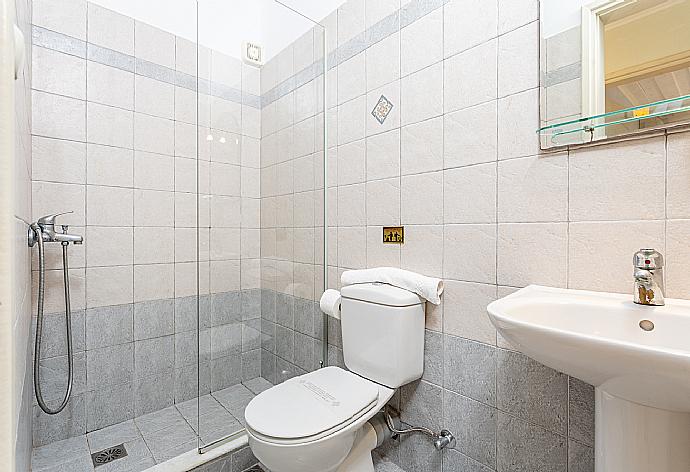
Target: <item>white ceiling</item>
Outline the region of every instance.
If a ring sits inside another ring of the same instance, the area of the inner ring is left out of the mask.
[[[199,42],[208,47],[225,53],[234,57],[240,57],[241,45],[243,41],[252,41],[263,45],[267,60],[313,27],[313,23],[273,0],[199,0],[197,9],[197,0],[90,0],[100,5],[190,40],[196,41],[197,33],[196,17],[198,12],[199,26]],[[320,21],[342,4],[346,0],[281,0],[285,4],[316,21]]]

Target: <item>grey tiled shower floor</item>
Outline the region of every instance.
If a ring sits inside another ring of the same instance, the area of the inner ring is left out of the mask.
[[[197,398],[137,418],[86,434],[34,448],[32,452],[32,472],[94,472],[90,454],[124,443],[128,456],[95,468],[99,472],[137,472],[197,448],[197,432],[203,443],[207,444],[237,431],[243,427],[245,407],[255,395],[270,387],[271,383],[261,377],[201,397],[197,405]],[[199,411],[199,421],[197,425],[197,411]]]

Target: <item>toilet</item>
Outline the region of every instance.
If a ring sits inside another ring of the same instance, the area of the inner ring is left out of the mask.
[[[412,292],[385,284],[369,283],[343,287],[341,291],[341,319],[344,360],[347,370],[336,367],[328,367],[288,380],[261,393],[250,402],[245,411],[246,426],[251,450],[259,461],[272,472],[374,472],[371,451],[384,440],[381,425],[374,417],[393,396],[396,388],[421,378],[423,371],[424,339],[424,300]]]

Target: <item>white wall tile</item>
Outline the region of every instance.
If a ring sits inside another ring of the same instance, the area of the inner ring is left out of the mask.
[[[685,133],[680,134],[673,134],[668,136],[667,153],[667,191],[666,196],[667,218],[686,218],[690,217],[690,179],[690,162],[688,162],[688,156],[690,153],[690,135]]]
[[[173,85],[143,76],[137,75],[135,82],[135,111],[142,113],[170,119],[174,119],[175,115],[175,88]]]
[[[175,39],[175,69],[186,74],[193,76],[197,76],[197,62],[198,58],[196,42],[177,36]]]
[[[67,224],[71,226],[84,226],[86,222],[85,214],[85,186],[79,185],[44,182],[33,182],[32,187],[32,211],[33,219],[36,220],[42,216],[60,213],[67,211],[73,211],[74,213],[60,216],[60,224]]]
[[[211,208],[211,213],[210,213],[212,225],[216,227],[239,227],[241,223],[241,202],[239,197],[221,196],[215,196],[210,200]]]
[[[87,144],[87,183],[94,185],[107,185],[125,187],[133,187],[133,168],[134,150],[113,147],[95,144]]]
[[[688,241],[690,237],[690,220],[668,220],[666,224],[666,251],[664,255],[666,264],[666,297],[690,299],[690,273],[687,269],[690,262],[690,251],[688,251]]]
[[[58,2],[51,0],[32,0],[32,24],[50,30],[62,33],[82,40],[86,40],[87,24],[86,20],[87,14],[87,2],[84,0],[65,0]]]
[[[386,132],[400,127],[400,115],[401,111],[400,102],[400,84],[398,80],[390,83],[372,91],[367,94],[366,115],[366,132],[367,136]],[[393,106],[382,124],[377,119],[373,114],[373,111],[377,105],[381,97],[385,97]]]
[[[498,158],[503,159],[536,155],[540,152],[538,135],[536,131],[539,127],[539,104],[538,89],[533,89],[503,98],[498,101]]]
[[[443,329],[444,333],[477,341],[492,345],[496,345],[496,331],[486,312],[486,306],[496,299],[496,286],[450,280],[445,280],[444,298]]]
[[[566,287],[567,277],[568,232],[567,223],[522,223],[518,224],[498,224],[497,269],[497,278],[498,284],[516,287],[521,287],[531,284],[537,284],[558,287]]]
[[[437,224],[443,223],[443,172],[431,172],[433,173],[418,174],[401,177],[401,224],[406,225]]]
[[[86,306],[89,308],[132,303],[134,299],[133,294],[133,266],[100,267],[86,268],[86,277],[88,281],[86,291]]]
[[[87,70],[88,87],[87,89],[89,101],[131,110],[134,110],[134,74],[129,72],[97,63],[92,61],[88,61]]]
[[[209,286],[211,293],[216,293],[236,290],[240,290],[240,265],[239,261],[234,260],[230,261],[211,261],[209,275]]]
[[[487,224],[485,225],[445,225],[444,230],[444,241],[443,274],[445,278],[491,284],[496,284],[496,225]]]
[[[443,114],[443,63],[440,62],[427,68],[414,73],[406,77],[401,80],[401,126],[425,120]]]
[[[370,91],[400,78],[400,37],[398,31],[379,42],[367,48],[365,52],[366,58],[366,90]],[[380,2],[367,2],[367,5],[376,3]]]
[[[401,75],[405,76],[431,65],[443,59],[443,44],[444,40],[443,35],[443,8],[437,8],[437,9],[404,28],[400,31]]]
[[[433,119],[410,125],[402,128],[401,135],[401,172],[403,175],[434,171],[443,169],[443,117],[438,117]]]
[[[213,162],[210,162],[210,193],[214,195],[221,195],[240,196],[241,192],[241,175],[239,166]]]
[[[365,137],[365,125],[366,101],[366,95],[345,103],[338,107],[338,144],[343,144],[357,140]]]
[[[400,223],[400,179],[394,178],[375,181],[368,181],[366,184],[366,220],[368,225],[395,226]]]
[[[338,65],[338,105],[358,97],[366,92],[366,68],[365,53],[362,52]]]
[[[626,220],[664,218],[665,214],[665,142],[663,137],[630,143],[625,143],[583,149],[571,152],[569,161],[570,201],[570,221],[607,220]],[[639,169],[644,169],[645,180],[644,191],[645,196],[643,205],[630,205],[639,199]]]
[[[499,45],[498,60],[498,92],[501,97],[537,87],[539,83],[539,32],[538,23],[536,21],[501,36],[498,41]]]
[[[373,180],[385,178],[395,177],[400,175],[400,130],[393,130],[385,133],[367,137],[366,142],[366,176],[368,180]],[[348,173],[348,168],[343,171]]]
[[[134,226],[160,226],[170,227],[175,225],[175,196],[173,192],[169,192],[149,190],[140,190],[138,189],[134,191]]]
[[[364,140],[359,140],[345,145],[339,146],[337,154],[338,164],[338,184],[341,185],[363,182],[365,181],[366,168],[367,164],[366,157],[366,146]]]
[[[177,121],[175,123],[175,140],[174,144],[175,150],[175,155],[192,159],[197,159],[197,147],[198,131],[197,126]]]
[[[405,243],[401,248],[401,268],[417,272],[424,275],[434,277],[442,277],[443,255],[443,226],[439,225],[431,225],[421,226],[411,225],[405,227]]]
[[[133,145],[134,121],[133,112],[89,102],[87,106],[87,117],[88,123],[87,132],[87,141],[90,143],[101,144],[131,149]]]
[[[135,48],[134,41],[134,21],[133,19],[102,7],[93,3],[88,3],[88,41],[97,45],[130,55],[134,55]]]
[[[449,168],[494,161],[497,159],[498,134],[497,127],[497,103],[492,101],[484,104],[444,115],[444,168]]]
[[[86,61],[80,58],[41,47],[34,47],[31,54],[32,64],[32,81],[31,85],[33,89],[80,99],[86,99]]]
[[[498,20],[499,33],[502,34],[529,23],[538,19],[539,11],[539,4],[538,0],[499,0],[498,3]]]
[[[569,253],[569,288],[627,293],[632,289],[632,256],[641,248],[654,248],[665,254],[664,237],[664,229],[665,225],[663,221],[627,221],[625,222],[593,222],[571,223],[569,231],[570,236]],[[590,259],[592,255],[605,255],[605,263],[593,271]]]
[[[175,159],[172,157],[140,151],[135,151],[134,162],[134,187],[139,189],[162,190],[172,191],[175,190]]]
[[[174,297],[175,286],[174,269],[174,264],[154,264],[152,265],[140,265],[134,266],[134,301],[137,302],[152,300],[168,299]]]
[[[180,87],[175,87],[175,120],[191,124],[197,124],[197,95],[195,91]]]
[[[375,1],[367,1],[365,7],[366,27],[369,28],[390,15],[396,12],[400,7],[400,0],[377,0]]]
[[[86,229],[85,240],[87,267],[118,266],[131,265],[133,262],[133,228],[129,227],[106,227],[88,226]]]
[[[173,69],[175,68],[175,36],[169,33],[142,22],[137,21],[135,25],[135,53],[136,57]]]
[[[561,154],[530,157],[500,161],[498,165],[498,217],[500,222],[546,222],[567,221],[568,215],[568,158],[566,152]]]
[[[136,113],[134,115],[134,149],[144,151],[165,154],[170,156],[174,155],[175,137],[175,132],[174,121]]]
[[[496,189],[497,177],[495,164],[491,163],[466,167],[444,170],[444,205],[444,223],[491,223],[496,221]]]
[[[88,185],[86,194],[87,210],[86,220],[88,225],[107,226],[133,226],[133,189]]]
[[[64,274],[62,269],[46,271],[44,310],[45,313],[57,313],[64,312],[65,307],[64,302]],[[86,284],[85,269],[69,269],[71,305],[72,310],[79,310],[84,308],[86,304]],[[31,307],[37,306],[38,281],[39,277],[37,272],[33,272],[31,279],[32,289],[32,294]]]
[[[134,227],[134,264],[151,264],[170,263],[175,261],[175,246],[176,238],[169,237],[170,233],[169,228],[157,227]],[[177,236],[178,229],[176,229],[175,236]],[[196,246],[196,240],[193,245]]]
[[[498,0],[453,0],[444,6],[444,52],[446,57],[468,49],[474,46],[496,37],[498,33]]]
[[[344,44],[349,40],[361,33],[364,32],[366,24],[365,19],[366,13],[364,0],[351,0],[346,2],[338,8],[337,29],[338,27],[338,47]]]
[[[337,236],[338,252],[338,265],[343,268],[354,269],[366,268],[366,227],[339,227]]]
[[[32,91],[32,114],[33,134],[41,136],[66,139],[85,142],[86,134],[86,103],[83,101],[37,91]]]
[[[366,224],[366,188],[364,184],[357,184],[339,187],[338,192],[338,222],[339,226],[362,226]]]
[[[56,182],[82,184],[86,183],[86,144],[75,142],[35,136],[32,140],[32,179]]]
[[[446,113],[493,100],[497,97],[498,90],[497,79],[497,64],[498,40],[491,40],[459,54],[447,58],[444,62],[444,109]]]

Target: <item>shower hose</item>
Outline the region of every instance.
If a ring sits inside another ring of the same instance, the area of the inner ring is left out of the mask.
[[[67,242],[62,242],[62,248],[65,306],[65,312],[67,339],[68,373],[68,383],[65,395],[61,403],[56,409],[52,409],[47,406],[43,397],[40,384],[40,366],[42,335],[44,315],[45,281],[45,260],[43,230],[36,224],[32,224],[31,227],[35,233],[38,246],[39,268],[38,299],[36,331],[36,337],[34,347],[34,389],[38,405],[47,415],[54,415],[60,413],[66,406],[69,400],[73,384],[73,354],[70,295],[68,269]]]

